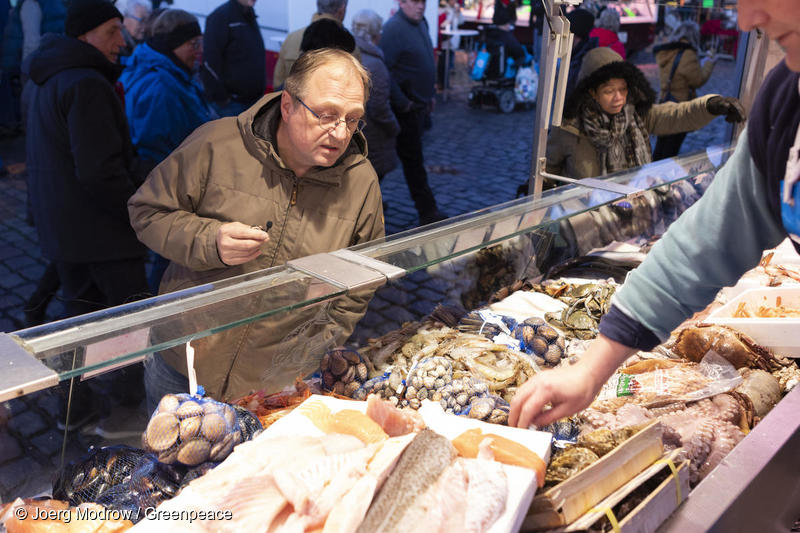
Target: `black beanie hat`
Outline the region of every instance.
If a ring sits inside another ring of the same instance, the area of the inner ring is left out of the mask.
[[[71,37],[78,37],[99,26],[112,18],[118,18],[123,21],[122,15],[112,2],[105,0],[70,0],[67,10],[65,25],[65,34]]]
[[[570,22],[570,29],[575,35],[584,39],[588,38],[589,34],[594,26],[595,17],[590,11],[580,8],[576,8],[567,15],[567,18]]]

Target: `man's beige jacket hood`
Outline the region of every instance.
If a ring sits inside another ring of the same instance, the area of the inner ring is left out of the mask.
[[[142,243],[171,261],[161,282],[160,293],[170,292],[280,265],[292,259],[343,248],[384,237],[381,193],[377,177],[367,158],[366,142],[360,131],[354,135],[345,154],[330,168],[315,167],[300,179],[283,164],[273,139],[280,119],[280,92],[265,96],[241,115],[211,122],[198,128],[165,160],[155,168],[127,204],[132,225]],[[295,376],[273,376],[273,358],[281,356],[276,347],[294,329],[321,310],[317,308],[278,315],[195,340],[197,381],[215,398],[229,400],[276,383],[287,378],[290,383]],[[239,266],[225,266],[217,253],[216,234],[222,224],[235,221],[263,228],[268,220],[273,224],[261,257]],[[370,297],[340,297],[325,312],[337,327],[324,329],[327,341],[343,342],[365,310]],[[168,364],[187,374],[183,347],[161,352]],[[254,118],[265,113],[269,132],[264,139],[254,132]],[[301,361],[297,361],[297,373],[307,370]],[[303,299],[301,294],[289,298]]]

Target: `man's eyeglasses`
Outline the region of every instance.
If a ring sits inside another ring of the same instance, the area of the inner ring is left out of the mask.
[[[345,123],[347,129],[350,134],[352,134],[363,129],[366,124],[364,120],[358,119],[348,119],[340,118],[336,116],[327,114],[318,114],[315,112],[306,104],[298,96],[293,97],[306,108],[312,115],[318,119],[320,127],[327,131],[332,132],[337,128],[340,123]]]

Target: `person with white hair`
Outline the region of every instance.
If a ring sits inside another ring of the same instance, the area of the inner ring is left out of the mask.
[[[596,37],[598,40],[598,46],[610,48],[619,54],[624,60],[626,57],[626,53],[624,45],[620,40],[618,35],[620,28],[620,17],[618,11],[610,7],[606,7],[595,21],[595,26],[589,34],[589,38]]]
[[[141,43],[144,39],[144,32],[145,26],[143,22],[147,18],[151,11],[149,3],[144,0],[127,0],[123,12],[123,19],[122,34],[126,44],[120,52],[120,56],[130,56],[137,45]]]
[[[381,35],[383,20],[378,14],[371,10],[365,9],[358,12],[353,18],[351,29],[358,47],[362,51],[361,62],[371,75],[372,89],[366,107],[364,135],[366,136],[369,149],[368,156],[380,180],[397,166],[396,139],[401,127],[390,105],[391,80],[389,72],[385,64],[383,52],[378,45]]]
[[[711,57],[702,64],[698,57],[700,42],[699,26],[693,21],[685,21],[678,25],[668,38],[668,42],[654,47],[653,52],[660,71],[660,102],[673,101],[682,102],[696,98],[696,90],[710,79],[716,59]],[[687,133],[679,133],[674,135],[658,136],[653,155],[653,161],[676,156]]]

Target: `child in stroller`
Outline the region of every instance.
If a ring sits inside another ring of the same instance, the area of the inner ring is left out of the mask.
[[[468,101],[470,107],[477,108],[483,105],[495,105],[501,112],[508,113],[514,110],[516,104],[521,101],[528,107],[533,103],[535,96],[535,88],[532,96],[522,97],[514,92],[517,84],[517,73],[519,68],[531,65],[533,56],[524,47],[516,43],[525,55],[520,56],[518,49],[514,50],[516,58],[509,55],[508,46],[504,34],[509,33],[494,25],[477,27],[481,31],[480,46],[471,75],[472,80],[481,82],[470,90]]]

